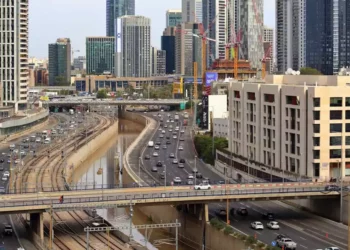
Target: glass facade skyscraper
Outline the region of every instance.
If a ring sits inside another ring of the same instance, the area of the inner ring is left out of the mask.
[[[64,84],[70,84],[71,72],[71,44],[69,38],[59,38],[55,44],[49,44],[48,50],[49,58],[49,86],[53,86],[57,84],[62,84],[57,82],[58,81],[57,77],[64,77]]]
[[[106,5],[106,36],[114,36],[115,30],[114,26],[115,22],[115,19],[125,15],[135,15],[135,0],[107,0]]]
[[[113,74],[114,70],[114,66],[115,46],[115,37],[86,37],[86,62],[87,74],[95,74],[99,75],[105,73]]]

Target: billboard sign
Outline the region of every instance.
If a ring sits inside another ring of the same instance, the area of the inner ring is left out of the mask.
[[[173,94],[183,94],[183,88],[181,83],[173,83]]]
[[[209,117],[208,112],[209,114],[209,105],[208,107],[209,102],[208,97],[207,95],[203,95],[202,98],[202,119],[201,124],[202,122],[202,128],[204,129],[208,129]]]
[[[211,86],[211,84],[213,81],[217,81],[218,79],[218,73],[216,72],[206,72],[206,86]]]
[[[184,77],[183,80],[184,84],[193,84],[194,82],[194,78],[192,77]],[[202,78],[197,78],[197,82],[198,84],[202,84]]]

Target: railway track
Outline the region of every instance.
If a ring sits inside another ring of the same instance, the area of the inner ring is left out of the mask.
[[[94,114],[94,117],[100,118],[100,123],[95,126],[87,127],[88,133],[77,133],[69,138],[55,144],[50,150],[50,154],[41,154],[34,158],[27,161],[22,170],[21,181],[16,182],[17,187],[22,193],[23,187],[21,183],[27,183],[31,179],[35,179],[35,190],[42,191],[58,191],[66,189],[63,177],[63,173],[64,163],[67,157],[73,153],[76,149],[81,147],[107,129],[110,125],[111,121],[105,117]],[[56,249],[86,249],[86,241],[85,237],[80,235],[84,231],[78,231],[88,225],[82,218],[89,215],[84,211],[80,212],[54,212],[53,219],[55,223],[55,235],[53,243]],[[123,243],[114,236],[110,236],[105,233],[92,233],[90,239],[90,249],[101,249],[101,245],[106,245],[111,249],[123,249]],[[49,230],[50,215],[44,214],[45,222],[45,230]],[[76,226],[71,226],[67,223],[61,224],[62,218],[67,221],[73,221]],[[33,190],[26,185],[24,190],[29,192]],[[65,150],[65,154],[64,158],[61,157],[61,150]],[[48,186],[44,185],[48,179],[52,185]]]

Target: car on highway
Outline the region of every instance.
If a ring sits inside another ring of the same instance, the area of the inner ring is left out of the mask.
[[[8,179],[8,177],[4,176],[2,176],[2,181],[7,181]]]
[[[166,144],[169,145],[171,144],[171,141],[166,141]]]
[[[181,158],[179,162],[181,163],[185,163],[185,159]]]
[[[175,177],[173,180],[174,183],[179,184],[181,183],[181,178],[179,177]]]
[[[175,135],[174,134],[173,139],[177,139],[177,136]]]
[[[151,171],[154,172],[158,172],[158,168],[156,167],[152,167]]]
[[[186,132],[183,130],[181,130],[180,133],[182,133],[182,134]]]
[[[290,238],[286,235],[282,234],[278,234],[276,237],[275,241],[276,239],[276,241],[281,239],[284,238]]]
[[[0,159],[0,163],[4,163],[4,159]]]
[[[170,139],[170,135],[168,135],[167,134],[166,139]]]
[[[248,210],[245,208],[238,208],[237,210],[237,214],[241,215],[242,216],[247,216],[248,214]]]
[[[277,246],[281,247],[279,248],[288,249],[295,250],[297,247],[297,245],[292,239],[288,238],[282,238],[277,240]]]
[[[328,185],[325,187],[325,191],[340,191],[340,187],[336,185]]]
[[[162,134],[159,135],[160,138],[164,138],[164,135]]]
[[[178,148],[179,151],[183,151],[184,150],[183,146],[180,145]]]
[[[341,250],[337,247],[328,247],[323,250]],[[322,249],[321,248],[321,250],[322,250]]]
[[[160,156],[159,155],[158,152],[153,152],[153,156],[156,157]]]
[[[171,132],[174,130],[170,129],[167,131]]]
[[[210,178],[206,177],[203,177],[203,182],[210,183]]]
[[[0,194],[5,194],[6,192],[6,188],[2,186],[0,186]]]
[[[165,128],[169,127],[165,124],[164,127]]]
[[[155,150],[159,150],[161,148],[157,145],[155,145],[154,148]]]
[[[179,127],[177,126],[175,129],[175,131],[179,131]]]
[[[262,216],[264,218],[262,219],[269,220],[273,221],[275,217],[273,213],[269,212],[264,212]]]
[[[177,131],[176,133],[175,131],[171,134],[176,135],[177,135]]]
[[[276,230],[280,229],[279,223],[276,221],[269,221],[267,224],[267,228],[274,230]]]
[[[175,158],[175,154],[174,153],[170,153],[169,158]]]
[[[162,147],[163,149],[167,149],[167,145],[163,145]]]
[[[148,154],[144,156],[145,161],[146,160],[149,160],[150,158],[150,154],[149,156]]]
[[[0,167],[0,171],[4,171],[4,166],[1,165]]]
[[[215,211],[215,213],[218,217],[222,218],[226,218],[227,214],[226,209],[220,209],[219,211]]]
[[[195,185],[194,188],[196,190],[210,190],[211,188],[210,184],[206,183],[200,183],[199,185]]]
[[[188,179],[187,181],[187,185],[193,185],[194,184],[194,180],[192,179]]]
[[[263,230],[264,228],[263,224],[261,222],[257,221],[251,223],[251,228],[255,229],[256,230]]]
[[[162,134],[165,134],[167,132],[164,130],[162,130]]]
[[[156,145],[160,146],[158,145],[161,145],[161,143],[162,142],[158,141],[157,140]]]
[[[10,225],[5,225],[3,233],[5,235],[12,235],[13,231],[12,226]]]
[[[161,161],[158,161],[156,165],[158,167],[162,167],[163,165]]]
[[[159,178],[161,179],[165,179],[165,172],[163,172],[159,174]]]
[[[194,176],[191,174],[189,174],[187,178],[190,179],[194,179]]]
[[[177,159],[173,159],[172,162],[174,164],[178,164],[178,160]]]
[[[10,172],[9,171],[5,171],[3,174],[3,176],[10,177]]]
[[[184,137],[179,137],[181,138],[178,140],[183,141],[186,139]]]
[[[185,167],[183,163],[179,163],[178,166],[178,168],[184,168]]]

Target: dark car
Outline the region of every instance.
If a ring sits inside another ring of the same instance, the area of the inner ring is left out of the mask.
[[[328,185],[325,187],[325,191],[340,191],[340,187],[336,185]]]
[[[5,187],[1,186],[0,187],[0,194],[6,194],[6,190]]]
[[[216,215],[221,218],[226,218],[227,217],[227,213],[225,209],[220,209],[220,210],[215,212]]]
[[[202,174],[198,172],[196,174],[196,178],[200,178],[199,179],[203,178]]]
[[[162,162],[158,161],[156,165],[158,167],[162,167],[163,166]]]
[[[156,167],[152,167],[151,171],[154,172],[158,172],[158,168]]]
[[[0,159],[0,163],[4,163],[4,159]]]
[[[266,212],[263,214],[263,218],[267,220],[274,220],[275,218],[274,214],[270,212]]]
[[[146,155],[145,154],[144,159],[149,160],[150,159],[150,155]]]
[[[224,180],[220,180],[216,183],[219,184],[225,184],[225,181]]]
[[[4,171],[4,166],[0,166],[0,171]]]
[[[161,143],[162,142],[158,141],[157,140],[156,145],[161,145]]]
[[[167,143],[168,145],[172,143],[170,141],[166,141],[166,145]]]
[[[167,134],[166,139],[170,139],[170,136],[168,135]]]
[[[185,163],[185,159],[180,159],[179,162],[181,163]]]
[[[248,212],[246,208],[240,208],[238,209],[237,210],[237,214],[241,215],[242,216],[247,216],[248,214]]]

